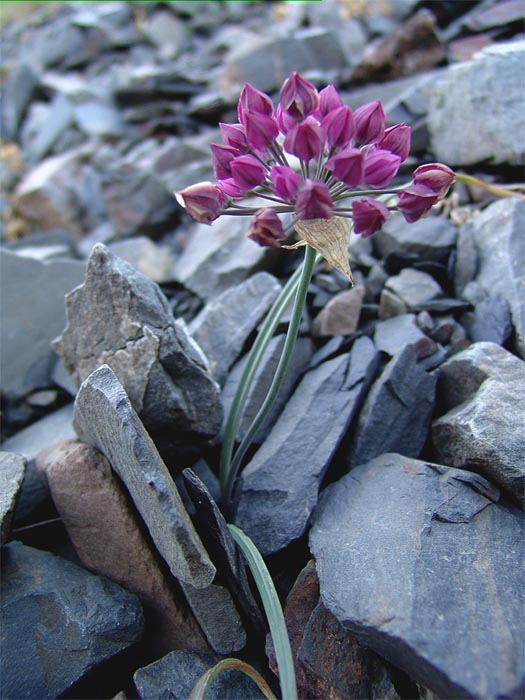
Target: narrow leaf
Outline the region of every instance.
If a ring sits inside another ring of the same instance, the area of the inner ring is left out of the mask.
[[[257,685],[267,700],[277,700],[270,688],[262,676],[250,665],[238,659],[232,658],[228,658],[220,661],[213,667],[205,672],[197,681],[188,699],[189,700],[205,700],[207,692],[213,681],[222,671],[233,670],[239,671],[249,676]]]

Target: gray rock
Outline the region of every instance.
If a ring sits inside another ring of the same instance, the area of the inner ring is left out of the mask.
[[[204,224],[195,225],[187,245],[177,261],[175,269],[176,280],[202,298],[207,299],[214,298],[234,285],[241,282],[260,266],[268,254],[268,250],[256,244],[246,237],[248,223],[241,217],[229,217],[223,216],[212,223],[211,227]]]
[[[0,454],[0,546],[4,545],[9,537],[11,522],[13,515],[17,498],[23,481],[26,468],[26,459],[21,455],[3,451]]]
[[[473,282],[477,269],[477,253],[476,246],[474,242],[472,219],[459,228],[454,265],[454,285],[456,296],[463,296],[463,292],[469,283]]]
[[[521,357],[525,357],[525,296],[523,292],[525,284],[525,248],[523,244],[523,232],[525,228],[525,202],[518,199],[502,199],[492,204],[471,221],[472,234],[477,253],[477,272],[475,281],[491,295],[498,295],[508,301],[516,334],[516,347]]]
[[[348,291],[342,292],[333,297],[320,312],[316,318],[312,328],[312,332],[315,337],[319,337],[349,335],[354,334],[358,327],[360,314],[365,292],[364,286],[356,286]]]
[[[432,437],[436,458],[442,463],[479,472],[494,482],[508,495],[525,508],[525,438],[523,430],[523,417],[525,413],[525,362],[492,342],[480,342],[455,355],[441,366],[438,389],[440,402],[450,410],[433,422]]]
[[[467,698],[519,697],[523,691],[524,661],[523,520],[516,510],[497,505],[497,490],[478,475],[387,453],[356,468],[323,493],[310,534],[310,547],[317,564],[323,603],[356,638],[443,698]]]
[[[377,367],[377,354],[373,344],[368,338],[361,338],[354,343],[351,352],[323,363],[304,376],[266,440],[242,473],[237,510],[235,521],[253,540],[263,555],[278,551],[303,534],[310,515],[317,502],[318,489],[332,458],[358,409]]]
[[[266,272],[260,272],[208,302],[206,306],[189,325],[188,330],[203,351],[210,363],[211,373],[217,382],[223,383],[230,368],[238,357],[246,341],[262,319],[280,292],[281,286],[275,277]]]
[[[97,577],[71,563],[45,552],[13,542],[3,548],[2,595],[1,615],[2,621],[1,652],[2,695],[9,698],[50,699],[58,697],[89,671],[104,661],[130,646],[141,637],[143,624],[142,609],[137,598],[109,580]]]
[[[437,84],[429,107],[428,122],[432,144],[432,150],[437,160],[454,165],[468,165],[489,159],[495,163],[507,162],[517,165],[525,163],[525,150],[521,136],[525,129],[525,116],[523,110],[523,95],[525,40],[490,45],[471,61],[451,66],[442,81]]]
[[[77,261],[54,260],[42,262],[2,250],[0,254],[0,313],[3,331],[0,364],[1,392],[10,398],[17,399],[36,389],[49,387],[56,358],[49,344],[65,323],[64,297],[71,289],[80,283],[84,275],[85,265]]]
[[[108,245],[109,250],[130,264],[137,270],[159,284],[169,283],[174,281],[174,275],[175,257],[168,247],[155,243],[150,239],[144,236],[136,236],[132,238],[113,242]]]
[[[89,101],[76,104],[74,110],[74,116],[77,124],[81,130],[90,136],[121,136],[124,129],[124,124],[118,110],[110,104]]]
[[[405,347],[410,346],[414,348],[417,357],[421,358],[430,355],[435,351],[436,347],[435,343],[425,335],[421,329],[417,326],[415,314],[403,314],[376,323],[374,334],[374,341],[378,350],[385,352],[392,357],[402,351]]]
[[[29,152],[36,161],[40,160],[50,152],[57,141],[66,129],[73,125],[74,121],[74,111],[71,103],[67,97],[62,94],[57,94],[52,100],[47,117],[40,127],[34,139],[29,142]]]
[[[411,268],[404,268],[399,274],[389,278],[385,284],[385,288],[392,292],[400,298],[405,305],[408,311],[416,310],[443,293],[440,285],[436,282],[432,276],[427,273]]]
[[[473,322],[470,328],[470,338],[475,342],[490,341],[502,345],[510,338],[513,332],[513,327],[509,304],[507,300],[496,294],[497,295],[488,295],[475,306],[473,318]]]
[[[2,139],[8,142],[16,139],[20,125],[39,81],[39,77],[31,63],[18,62],[13,68],[2,85],[2,99],[0,109],[0,132]]]
[[[66,302],[68,323],[60,338],[53,343],[78,386],[93,370],[105,363],[113,369],[149,432],[162,447],[195,443],[198,439],[207,440],[219,431],[222,419],[219,388],[210,375],[205,357],[187,332],[183,322],[174,320],[168,302],[157,285],[111,252],[103,244],[97,244],[92,251],[84,284],[67,296]]]
[[[29,49],[32,60],[42,67],[48,67],[55,66],[63,62],[68,63],[75,57],[80,55],[83,51],[85,40],[85,35],[79,28],[74,26],[66,16],[55,20],[44,26],[42,31],[35,33]]]
[[[202,674],[212,667],[219,659],[211,655],[196,654],[188,651],[174,651],[148,666],[138,669],[133,676],[134,683],[140,698],[147,700],[187,700],[195,684]],[[245,674],[235,671],[225,671],[217,676],[212,683],[206,695],[207,700],[260,700],[264,697],[256,685]]]
[[[413,348],[409,346],[392,358],[372,387],[362,408],[350,446],[349,465],[355,466],[386,452],[394,450],[411,457],[418,457],[426,441],[433,412],[437,377],[428,373],[418,365],[416,355]]]
[[[183,21],[176,17],[169,10],[162,10],[154,13],[142,26],[142,30],[150,41],[157,47],[159,57],[163,60],[169,60],[173,59],[188,45],[189,39],[189,35],[187,25]]]
[[[99,449],[106,457],[114,470],[125,484],[158,550],[165,560],[174,576],[182,582],[191,584],[198,588],[204,588],[210,585],[215,575],[215,569],[202,545],[186,512],[174,483],[149,436],[134,410],[128,397],[112,370],[107,366],[103,365],[86,379],[79,390],[75,404],[74,426],[81,440]]]

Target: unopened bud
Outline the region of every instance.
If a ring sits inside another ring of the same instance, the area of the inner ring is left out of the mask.
[[[273,209],[265,208],[258,211],[253,217],[250,228],[247,235],[250,239],[262,246],[269,247],[279,247],[279,241],[286,239],[282,224],[276,212]]]

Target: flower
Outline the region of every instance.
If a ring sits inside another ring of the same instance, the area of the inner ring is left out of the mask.
[[[364,177],[364,182],[372,187],[377,189],[385,187],[390,183],[397,172],[402,161],[400,157],[384,149],[379,148],[370,150],[365,154]]]
[[[385,130],[384,134],[378,144],[381,149],[387,150],[397,155],[404,161],[409,156],[411,141],[411,129],[404,123],[400,123]]]
[[[333,216],[334,204],[330,195],[329,189],[320,179],[307,179],[302,184],[298,192],[294,210],[299,219],[328,219]]]
[[[373,143],[381,139],[385,130],[385,115],[381,104],[378,100],[364,105],[353,112],[356,131],[356,142],[360,144],[366,144]]]
[[[444,197],[455,179],[455,173],[445,165],[438,163],[431,163],[420,166],[414,171],[413,176],[414,184],[423,186],[434,192],[440,198]]]
[[[234,182],[241,190],[248,191],[263,183],[266,177],[266,170],[265,165],[260,162],[254,155],[247,154],[236,157],[232,160],[230,165],[232,178]]]
[[[319,104],[319,96],[315,86],[300,76],[297,72],[293,72],[290,77],[285,80],[280,93],[280,105],[282,110],[291,117],[294,121],[298,122],[302,121],[316,110]]]
[[[282,166],[274,165],[270,172],[270,179],[273,184],[273,190],[275,194],[285,202],[289,203],[294,201],[297,194],[297,191],[302,181],[300,175],[291,168],[286,166]]]
[[[241,152],[247,152],[249,148],[246,137],[245,129],[242,124],[238,123],[229,124],[225,123],[219,123],[221,133],[224,143],[228,146],[235,148]]]
[[[252,219],[251,225],[247,235],[250,239],[262,246],[275,247],[279,248],[279,241],[286,238],[281,221],[275,211],[269,208],[265,208],[259,210]]]
[[[352,113],[349,107],[343,105],[329,112],[322,121],[321,125],[326,137],[326,143],[331,148],[341,148],[347,146],[355,132],[355,128]]]
[[[437,194],[423,185],[417,184],[413,184],[412,186],[401,192],[398,197],[398,208],[403,214],[408,223],[413,223],[429,212],[432,207],[436,204],[439,198]]]
[[[209,224],[219,216],[221,212],[221,208],[224,202],[224,195],[218,187],[209,181],[204,181],[188,187],[183,190],[174,193],[177,200],[180,205],[185,208],[190,217],[197,222]]]
[[[361,184],[364,180],[364,170],[365,158],[363,152],[356,148],[346,148],[327,160],[325,166],[339,180],[349,187],[354,188]]]
[[[273,115],[273,105],[270,97],[264,93],[258,90],[248,83],[246,83],[241,92],[238,102],[237,110],[238,114],[239,122],[244,125],[244,113],[247,110],[264,115],[269,116]]]
[[[275,140],[279,132],[279,127],[276,120],[273,116],[247,109],[243,111],[243,125],[245,130],[246,138],[249,148],[259,151],[265,151]]]
[[[315,116],[320,119],[322,119],[330,113],[343,105],[342,99],[334,86],[330,84],[319,92],[319,105]]]
[[[320,125],[313,117],[309,117],[294,127],[287,133],[283,145],[285,151],[296,156],[300,159],[307,163],[311,160],[319,158],[324,146],[324,134]]]
[[[212,164],[215,176],[220,180],[231,176],[231,161],[241,153],[237,149],[229,145],[210,143],[210,148],[212,156]]]
[[[361,198],[363,199],[356,200],[352,203],[352,207],[355,233],[360,234],[365,238],[380,230],[390,214],[390,212],[383,202],[368,197]]]

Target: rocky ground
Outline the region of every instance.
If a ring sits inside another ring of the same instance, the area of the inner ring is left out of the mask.
[[[45,3],[29,17],[2,26],[0,261],[2,443],[0,455],[2,698],[187,698],[197,678],[220,657],[236,655],[255,665],[276,689],[275,661],[261,613],[220,511],[217,472],[221,425],[258,326],[303,254],[261,248],[246,238],[246,220],[221,218],[210,227],[189,222],[171,192],[212,176],[208,144],[218,139],[217,121],[233,121],[239,89],[247,81],[276,97],[283,80],[295,69],[320,87],[333,82],[351,107],[380,98],[391,123],[404,121],[413,127],[413,149],[399,182],[419,163],[439,161],[489,182],[507,186],[524,180],[524,0],[425,2],[414,0],[324,0],[318,3],[160,2]],[[353,236],[349,250],[356,286],[323,265],[314,274],[292,366],[277,407],[241,477],[233,520],[255,541],[267,562],[284,602],[301,698],[344,700],[348,698],[522,698],[525,674],[523,508],[525,504],[525,202],[522,196],[497,199],[485,190],[458,184],[438,210],[414,225],[394,216],[370,239]],[[239,437],[244,433],[269,385],[283,342],[284,324],[269,347],[250,395]],[[217,679],[208,698],[262,698],[250,681],[231,670]]]

